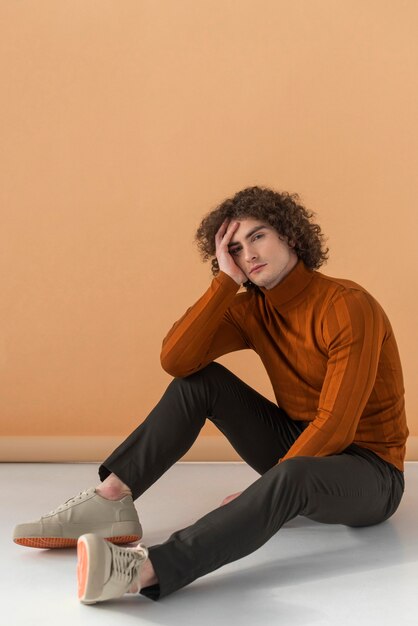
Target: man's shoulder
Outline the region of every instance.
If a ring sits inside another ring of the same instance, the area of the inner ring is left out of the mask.
[[[380,303],[377,300],[366,288],[353,280],[333,277],[325,275],[319,272],[315,271],[318,285],[318,293],[322,292],[323,296],[322,300],[323,306],[321,310],[325,316],[333,310],[340,310],[341,314],[350,311],[350,316],[358,319],[373,316],[374,319],[381,318],[388,322],[386,314]]]
[[[318,271],[314,271],[315,281],[318,290],[322,292],[332,299],[339,296],[349,296],[350,293],[364,294],[365,297],[375,299],[372,295],[365,287],[350,279],[330,276]]]

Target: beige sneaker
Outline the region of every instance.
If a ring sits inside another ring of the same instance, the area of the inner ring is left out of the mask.
[[[148,557],[148,549],[143,543],[136,548],[123,548],[115,546],[94,534],[85,534],[78,539],[77,548],[78,563],[77,567],[78,597],[83,604],[91,604],[120,597],[126,593],[130,593],[130,589],[133,584],[138,589],[133,593],[138,594],[140,590],[139,576],[143,565]]]
[[[86,533],[94,533],[113,543],[122,544],[137,541],[142,538],[142,529],[132,497],[128,495],[117,501],[108,500],[96,493],[95,488],[90,488],[67,501],[35,522],[20,524],[15,527],[12,540],[19,545],[38,548],[60,548],[75,547],[80,536]]]

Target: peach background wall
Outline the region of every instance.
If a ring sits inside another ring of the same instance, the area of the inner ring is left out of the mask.
[[[1,150],[0,453],[1,460],[100,460],[145,418],[172,379],[161,369],[159,358],[162,340],[174,322],[206,291],[211,279],[210,266],[201,262],[192,238],[202,216],[226,197],[246,186],[258,184],[297,193],[308,208],[314,210],[328,240],[330,259],[321,272],[358,281],[380,301],[392,322],[404,369],[408,422],[411,433],[407,458],[418,460],[418,401],[416,391],[417,304],[417,212],[418,4],[413,0],[239,0],[2,0],[0,6]],[[218,359],[268,398],[275,399],[259,357],[248,350]],[[209,421],[186,459],[238,458]]]

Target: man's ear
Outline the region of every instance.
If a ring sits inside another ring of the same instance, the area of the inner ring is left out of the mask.
[[[289,240],[287,236],[284,236],[279,234],[279,238],[281,241],[285,241],[287,243],[289,247],[295,247],[295,243],[294,240]]]

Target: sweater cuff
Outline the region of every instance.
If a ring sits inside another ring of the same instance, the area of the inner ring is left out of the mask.
[[[237,290],[242,286],[236,282],[233,278],[221,270],[220,270],[217,276],[214,277],[214,280],[218,281],[221,285],[226,285],[232,289],[233,286]]]

